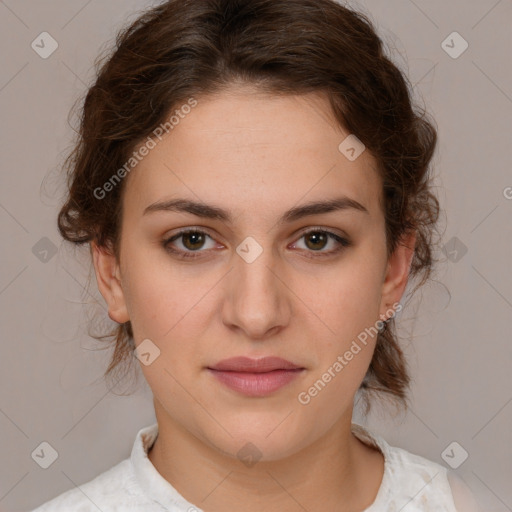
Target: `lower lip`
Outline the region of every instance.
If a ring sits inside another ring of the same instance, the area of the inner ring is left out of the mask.
[[[285,370],[284,369],[261,373],[238,372],[232,371],[222,371],[209,369],[210,372],[219,380],[228,387],[247,396],[258,397],[266,396],[285,386],[303,372],[303,369]]]

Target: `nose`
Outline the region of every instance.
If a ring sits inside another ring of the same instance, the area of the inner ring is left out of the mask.
[[[239,330],[250,340],[264,340],[279,333],[289,322],[291,317],[290,290],[286,285],[286,277],[279,271],[280,267],[273,256],[272,251],[268,249],[263,251],[254,261],[248,262],[238,254],[234,254],[233,259],[234,268],[228,273],[223,306],[223,323],[232,330]]]

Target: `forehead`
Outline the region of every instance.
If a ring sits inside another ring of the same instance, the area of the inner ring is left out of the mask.
[[[340,144],[351,134],[337,123],[324,96],[317,94],[294,96],[274,96],[247,89],[233,89],[209,96],[197,98],[197,106],[174,118],[177,123],[142,159],[128,177],[125,200],[130,202],[130,210],[140,215],[148,204],[163,198],[182,197],[229,206],[235,215],[268,209],[282,210],[296,203],[344,194],[364,204],[372,214],[377,214],[381,186],[374,159],[366,149],[352,162],[339,149]],[[179,109],[178,105],[169,116]]]

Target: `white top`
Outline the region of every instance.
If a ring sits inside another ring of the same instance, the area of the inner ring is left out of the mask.
[[[200,508],[185,500],[173,486],[161,476],[148,457],[148,453],[158,435],[158,423],[139,430],[132,449],[131,456],[78,488],[69,490],[33,510],[32,512],[116,512],[132,511],[157,512],[167,511],[174,512],[203,512]],[[449,474],[445,467],[396,447],[392,447],[381,437],[371,433],[362,426],[352,423],[352,431],[359,439],[367,444],[375,446],[383,453],[385,459],[383,479],[374,503],[362,512],[472,512],[477,509],[468,488],[458,479]]]

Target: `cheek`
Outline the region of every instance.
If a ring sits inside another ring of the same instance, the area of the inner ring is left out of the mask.
[[[175,317],[179,314],[179,304],[172,288],[167,286],[165,281],[146,270],[137,274],[135,267],[131,273],[135,278],[127,277],[124,289],[126,303],[136,342],[145,338],[160,339],[166,332],[170,330],[177,321]]]
[[[136,342],[148,338],[163,341],[179,330],[182,325],[190,322],[190,318],[197,320],[196,310],[200,309],[202,297],[208,284],[208,280],[191,279],[181,274],[178,267],[173,267],[167,259],[164,251],[156,256],[144,251],[139,251],[127,245],[128,263],[123,270],[123,291]]]
[[[381,283],[379,273],[366,263],[347,265],[332,275],[322,293],[316,292],[314,302],[314,311],[319,311],[321,319],[329,326],[331,331],[341,334],[343,340],[355,338],[361,331],[374,325],[379,318],[380,298]]]

